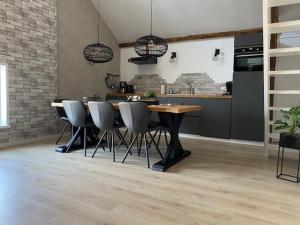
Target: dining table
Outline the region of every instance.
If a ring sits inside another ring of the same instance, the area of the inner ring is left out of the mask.
[[[153,170],[163,172],[172,166],[190,155],[191,155],[191,151],[183,149],[182,145],[179,138],[179,132],[182,121],[186,113],[198,111],[202,110],[202,106],[198,105],[184,105],[162,104],[157,105],[147,105],[148,110],[153,112],[157,112],[159,116],[161,121],[168,129],[170,137],[170,141],[163,159],[155,163],[152,167]],[[63,107],[63,103],[51,103],[51,107]],[[116,103],[112,103],[114,109],[119,111],[119,104],[115,102]],[[64,145],[63,148],[67,148]],[[88,104],[83,104],[86,106]]]

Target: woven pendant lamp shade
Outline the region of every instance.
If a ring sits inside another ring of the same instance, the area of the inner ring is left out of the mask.
[[[83,53],[85,59],[91,63],[105,63],[111,61],[113,57],[113,52],[111,48],[99,42],[100,36],[100,9],[99,4],[100,6],[100,0],[98,0],[98,42],[94,44],[91,44],[85,47]]]
[[[168,44],[166,40],[162,38],[155,36],[152,34],[153,26],[153,0],[151,0],[151,33],[150,35],[141,37],[137,39],[134,45],[135,52],[140,56],[145,57],[160,57],[166,54],[166,53],[168,49]]]
[[[149,35],[140,38],[136,40],[134,46],[136,53],[140,56],[150,56],[159,57],[164,56],[168,49],[168,46],[167,41],[159,37],[153,35]]]
[[[111,61],[113,57],[113,52],[111,48],[103,44],[98,43],[89,45],[87,47],[86,46],[83,53],[85,58],[90,62],[95,63],[105,63]]]

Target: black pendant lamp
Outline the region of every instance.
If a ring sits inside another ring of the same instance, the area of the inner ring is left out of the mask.
[[[100,10],[99,5],[100,0],[98,0],[98,43],[93,44],[86,46],[83,53],[85,58],[91,63],[105,63],[111,61],[113,57],[113,52],[111,48],[105,45],[100,43],[99,38],[100,40]]]
[[[150,35],[141,37],[137,39],[134,45],[135,51],[139,56],[145,57],[149,56],[150,57],[160,57],[166,54],[166,53],[168,49],[168,44],[166,40],[162,38],[155,36],[152,34],[153,26],[153,4],[152,0],[151,1],[151,33]]]

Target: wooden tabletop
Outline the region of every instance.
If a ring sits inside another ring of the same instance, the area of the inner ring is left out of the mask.
[[[190,112],[199,111],[202,109],[202,106],[198,105],[150,105],[148,106],[147,106],[150,111],[159,112],[172,113],[177,114]],[[51,106],[54,107],[63,107],[63,104],[61,103],[51,103]],[[112,104],[114,108],[115,109],[119,109],[119,107],[118,103],[114,103]]]

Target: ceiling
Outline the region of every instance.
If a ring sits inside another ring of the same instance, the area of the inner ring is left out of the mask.
[[[262,27],[262,0],[153,0],[153,34],[164,38],[207,33],[238,30],[251,28]],[[100,12],[102,17],[120,43],[135,41],[138,37],[146,35],[150,33],[150,0],[100,0]],[[96,7],[97,5],[97,0],[91,0]]]

